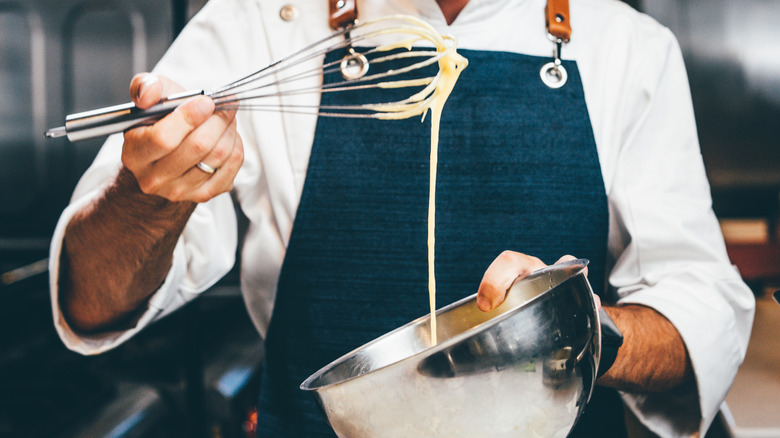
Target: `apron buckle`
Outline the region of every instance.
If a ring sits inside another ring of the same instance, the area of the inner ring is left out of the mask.
[[[566,69],[563,66],[561,60],[561,52],[563,40],[548,33],[548,37],[554,44],[553,56],[554,60],[542,66],[540,72],[540,76],[543,83],[552,89],[557,89],[563,86],[567,82],[568,76]]]

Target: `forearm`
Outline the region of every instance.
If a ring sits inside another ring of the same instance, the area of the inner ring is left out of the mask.
[[[689,358],[683,340],[674,326],[663,316],[651,308],[637,305],[628,305],[617,307],[605,307],[605,310],[614,321],[623,334],[624,342],[613,365],[606,374],[599,379],[598,384],[630,392],[661,392],[670,390],[689,381],[693,374]]]
[[[196,204],[192,202],[171,202],[157,196],[142,193],[133,175],[123,168],[112,185],[103,196],[75,215],[67,226],[64,238],[59,282],[61,307],[66,318],[75,329],[85,332],[97,331],[131,318],[163,281],[171,266],[174,247]]]

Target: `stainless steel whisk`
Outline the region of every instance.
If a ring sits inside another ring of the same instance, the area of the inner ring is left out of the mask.
[[[331,117],[400,119],[422,114],[428,109],[441,74],[438,62],[451,50],[456,50],[454,38],[441,35],[427,23],[409,16],[389,16],[348,27],[303,48],[239,80],[212,90],[193,90],[169,96],[151,108],[143,110],[130,103],[68,115],[64,126],[51,129],[45,133],[47,138],[66,137],[73,142],[125,131],[134,127],[152,124],[194,96],[205,95],[213,99],[217,109],[229,109],[302,113]],[[387,100],[375,102],[359,102],[353,105],[327,106],[282,103],[281,96],[360,91],[368,88],[387,90]],[[324,85],[311,86],[312,79],[339,72],[343,79]],[[335,50],[345,50],[345,56],[337,61],[321,62],[320,58]],[[393,60],[403,65],[382,70],[382,64]],[[410,89],[405,97],[398,99],[398,89]],[[412,46],[421,42],[425,46],[411,51]],[[371,66],[378,66],[378,72],[369,71]],[[354,47],[365,47],[361,51]]]

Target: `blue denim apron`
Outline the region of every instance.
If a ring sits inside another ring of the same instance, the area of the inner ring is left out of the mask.
[[[312,396],[298,389],[301,382],[320,368],[353,349],[428,312],[427,227],[430,132],[429,116],[423,124],[418,118],[396,121],[319,118],[303,192],[280,276],[275,307],[266,340],[266,359],[259,410],[258,437],[334,437]],[[563,63],[571,76],[563,88],[552,90],[539,80],[539,68],[550,59],[508,53],[462,50],[469,61],[445,107],[441,123],[437,190],[436,241],[437,307],[441,307],[475,292],[485,270],[501,251],[509,249],[535,255],[550,265],[565,253],[590,259],[589,278],[597,294],[603,290],[608,220],[607,200],[595,144],[576,63]],[[604,411],[603,407],[588,408],[578,427],[602,427],[581,431],[579,436],[621,436],[606,428],[623,419],[617,395],[611,393],[613,419],[588,420],[589,411]],[[362,102],[372,99],[343,93],[323,93],[322,105]],[[344,54],[334,52],[326,61],[340,59]],[[601,389],[594,396],[594,405],[600,398]],[[325,83],[341,79],[326,77]]]

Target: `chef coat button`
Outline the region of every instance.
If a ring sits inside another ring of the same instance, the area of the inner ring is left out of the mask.
[[[291,5],[286,5],[281,8],[280,13],[280,17],[285,21],[291,21],[297,18],[298,14],[298,10],[295,6]]]

